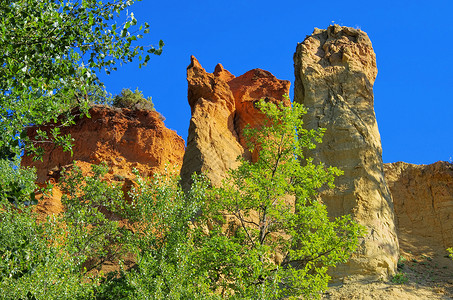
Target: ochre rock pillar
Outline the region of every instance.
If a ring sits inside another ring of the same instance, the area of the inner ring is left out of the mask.
[[[334,25],[325,30],[315,29],[312,35],[307,37],[303,42],[298,44],[294,57],[295,77],[295,102],[301,103],[308,109],[308,113],[304,118],[305,126],[310,129],[322,127],[327,129],[322,142],[316,149],[308,151],[307,155],[324,164],[337,167],[345,172],[335,180],[336,188],[332,190],[321,190],[320,197],[327,206],[329,213],[332,218],[350,213],[356,221],[367,227],[368,234],[362,239],[358,250],[349,262],[334,269],[331,274],[337,280],[342,278],[357,279],[386,279],[395,272],[399,253],[399,249],[395,225],[392,198],[384,177],[380,136],[374,110],[373,84],[377,74],[375,55],[368,35],[360,30]]]
[[[187,67],[188,99],[192,114],[189,127],[186,150],[181,171],[181,181],[184,189],[190,188],[191,176],[194,172],[205,173],[213,185],[219,186],[229,169],[236,168],[239,164],[237,160],[239,155],[251,160],[257,160],[255,151],[253,156],[248,150],[242,130],[248,125],[257,129],[265,123],[265,117],[256,106],[256,102],[263,98],[274,103],[283,102],[287,107],[291,103],[282,96],[289,93],[290,82],[286,80],[279,80],[269,72],[259,69],[253,69],[238,77],[225,70],[221,64],[217,65],[213,73],[207,73],[194,56],[191,56],[191,64]]]
[[[187,69],[188,91],[188,99],[192,114],[189,127],[186,150],[181,171],[182,186],[185,190],[191,186],[191,176],[194,172],[206,174],[213,185],[219,186],[228,169],[237,167],[236,158],[244,152],[239,142],[234,126],[235,100],[225,79],[235,77],[219,66],[216,74],[208,73],[192,55],[191,62]]]

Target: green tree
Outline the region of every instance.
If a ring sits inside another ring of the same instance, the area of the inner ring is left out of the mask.
[[[22,299],[88,299],[94,292],[95,282],[90,280],[84,280],[82,272],[78,272],[78,263],[70,254],[68,245],[63,243],[61,238],[65,233],[63,228],[55,218],[50,218],[45,222],[37,222],[37,215],[32,212],[32,207],[24,207],[20,211],[11,206],[4,206],[0,215],[0,299]]]
[[[133,208],[128,219],[134,229],[134,237],[131,241],[131,245],[136,258],[136,267],[129,271],[124,273],[121,281],[114,283],[120,285],[123,290],[128,290],[127,299],[219,299],[220,295],[214,293],[210,290],[206,275],[198,272],[199,266],[194,264],[193,257],[195,246],[192,233],[198,229],[192,223],[205,204],[207,192],[209,188],[208,181],[202,176],[193,176],[194,183],[189,191],[184,192],[179,184],[180,177],[173,171],[169,171],[161,175],[156,175],[151,178],[144,178],[137,176],[137,187],[130,192]],[[111,293],[108,289],[102,295]]]
[[[64,212],[40,221],[32,206],[21,206],[20,211],[11,205],[4,205],[0,217],[0,299],[94,299],[103,275],[93,271],[107,262],[115,262],[124,256],[130,248],[131,231],[121,225],[119,219],[127,217],[128,208],[119,185],[106,181],[104,177],[108,169],[104,163],[98,166],[92,166],[92,176],[83,176],[81,170],[75,165],[62,177],[59,185],[64,194],[61,200],[65,208]]]
[[[146,65],[152,54],[161,55],[163,42],[159,41],[156,47],[144,47],[134,43],[150,30],[148,23],[138,26],[133,13],[123,13],[136,1],[126,0],[97,1],[93,0],[6,0],[0,2],[0,104],[0,218],[0,299],[87,299],[93,296],[96,279],[90,280],[82,269],[86,253],[74,246],[83,239],[81,234],[92,235],[97,231],[75,231],[65,243],[60,238],[76,228],[77,222],[70,223],[70,213],[56,219],[38,223],[32,207],[26,206],[35,201],[35,170],[20,167],[20,157],[25,148],[29,153],[38,148],[33,146],[49,139],[69,150],[71,145],[71,136],[60,136],[60,127],[74,123],[71,109],[77,106],[86,114],[90,103],[104,102],[106,93],[96,74],[102,71],[107,73],[116,70],[117,65],[138,59],[141,66]],[[54,126],[49,135],[42,131],[37,141],[30,141],[25,134],[26,127],[52,122]],[[97,218],[105,225],[103,229],[112,230],[110,236],[118,239],[123,237],[113,223],[105,222],[98,213],[91,217],[86,213],[86,223]],[[93,255],[100,255],[104,239],[96,239],[88,248],[94,250]],[[71,213],[83,215],[84,211],[76,205]]]
[[[70,110],[75,105],[80,106],[86,114],[89,103],[96,102],[102,92],[95,86],[102,87],[95,73],[101,71],[110,72],[116,69],[118,63],[127,63],[138,57],[142,65],[146,65],[150,58],[149,54],[161,54],[163,44],[161,40],[157,48],[133,44],[149,31],[149,25],[145,23],[139,27],[133,13],[128,13],[122,23],[118,24],[122,19],[120,14],[136,1],[130,0],[101,1],[93,0],[70,0],[66,1],[48,0],[8,0],[0,2],[0,75],[2,79],[0,85],[0,159],[12,161],[17,167],[19,161],[18,157],[25,146],[29,142],[23,133],[24,127],[56,121],[58,116]],[[69,137],[56,141],[63,145],[70,146]],[[73,122],[69,113],[60,126]]]
[[[202,215],[197,221],[201,227],[210,228],[209,232],[199,230],[195,244],[199,246],[194,255],[195,265],[199,268],[199,272],[208,274],[212,290],[239,299],[279,299],[283,297],[294,297],[303,295],[308,298],[316,298],[326,289],[329,278],[327,270],[339,263],[346,262],[358,245],[358,239],[364,232],[364,228],[351,220],[349,215],[331,221],[328,216],[326,207],[316,199],[317,190],[326,183],[333,188],[334,177],[343,173],[335,168],[313,163],[312,159],[304,157],[304,149],[313,149],[321,140],[323,130],[307,130],[303,128],[302,116],[307,111],[296,103],[291,107],[278,106],[261,100],[257,105],[267,117],[266,124],[261,128],[245,130],[250,150],[259,151],[259,160],[253,163],[241,158],[241,164],[238,169],[232,170],[221,188],[213,189],[212,199],[206,202]]]

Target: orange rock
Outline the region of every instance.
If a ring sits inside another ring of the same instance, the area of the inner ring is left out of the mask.
[[[233,79],[236,77],[227,70],[223,68],[223,67],[220,63],[216,65],[213,75],[226,82],[228,82]]]
[[[52,177],[57,181],[61,168],[72,163],[72,161],[80,162],[80,166],[85,171],[90,171],[90,164],[98,164],[103,161],[108,164],[111,176],[134,177],[131,170],[135,168],[145,175],[150,175],[157,171],[162,170],[167,162],[181,166],[184,153],[184,140],[173,131],[165,127],[157,112],[144,110],[134,110],[94,106],[89,110],[90,118],[84,116],[76,120],[76,124],[68,127],[61,127],[62,135],[70,134],[73,139],[73,157],[69,151],[64,152],[60,147],[55,147],[54,143],[45,143],[41,145],[44,149],[43,161],[34,161],[32,156],[24,156],[21,162],[23,166],[32,166],[37,168],[38,182],[42,183]],[[37,128],[33,127],[28,130],[28,134],[32,139],[35,135]],[[38,128],[44,130],[51,130],[52,124]]]
[[[289,94],[290,82],[286,80],[279,80],[269,72],[259,69],[253,69],[240,76],[229,81],[228,83],[235,99],[236,110],[235,119],[235,128],[239,137],[239,141],[243,148],[247,149],[246,139],[243,134],[244,128],[248,125],[252,128],[259,128],[265,123],[265,117],[255,105],[257,101],[263,98],[276,104],[282,102],[287,106],[291,105],[290,100],[283,97]],[[258,151],[254,151],[251,160],[255,162],[258,158]],[[250,155],[247,150],[246,156],[250,159]]]
[[[56,215],[63,212],[64,208],[61,202],[62,193],[58,186],[54,186],[51,192],[44,195],[40,193],[36,195],[38,202],[34,211],[38,213],[38,220],[44,221],[46,216],[55,214]],[[45,184],[40,184],[41,188],[43,188]]]
[[[158,171],[162,171],[167,163],[180,169],[184,152],[184,140],[173,131],[166,128],[158,113],[154,111],[121,109],[102,106],[94,106],[89,110],[90,118],[84,116],[77,119],[75,125],[60,128],[63,135],[70,134],[73,139],[73,156],[51,143],[41,143],[45,153],[42,161],[33,161],[33,157],[25,155],[22,159],[21,166],[32,166],[36,168],[38,177],[38,182],[41,186],[45,181],[55,184],[51,195],[38,195],[37,212],[42,216],[63,212],[63,206],[61,202],[61,191],[58,186],[59,177],[63,167],[70,167],[74,160],[85,176],[91,174],[91,165],[106,162],[109,168],[109,172],[106,176],[107,180],[124,181],[123,188],[126,200],[131,200],[127,193],[134,184],[132,180],[135,176],[132,171],[135,167],[143,176],[149,176]],[[28,129],[28,135],[33,139],[38,128],[32,128]],[[50,130],[53,125],[38,127],[42,130]]]
[[[237,78],[219,64],[215,68],[214,73],[207,73],[192,55],[191,62],[187,69],[188,91],[188,101],[191,108],[192,116],[190,123],[186,151],[181,172],[182,182],[186,189],[190,184],[190,176],[195,172],[205,172],[214,185],[219,185],[229,169],[238,166],[237,157],[242,155],[247,158],[251,158],[247,150],[245,140],[242,134],[244,127],[248,124],[254,128],[258,128],[264,124],[264,115],[255,107],[254,103],[262,98],[266,98],[276,103],[284,100],[283,95],[289,93],[290,82],[276,79],[270,72],[258,69],[252,70]],[[290,105],[290,101],[285,101],[285,105]],[[255,153],[254,161],[257,158]]]
[[[219,70],[219,76],[206,72],[204,68],[199,63],[197,59],[193,56],[191,56],[191,63],[187,69],[187,78],[189,87],[188,90],[188,96],[189,104],[192,110],[192,114],[197,101],[203,98],[211,101],[222,102],[231,113],[235,110],[234,103],[234,99],[227,83],[222,78],[229,75],[228,74]]]
[[[187,69],[188,93],[188,99],[192,114],[187,141],[187,146],[181,171],[181,176],[183,187],[188,188],[191,182],[191,175],[195,172],[199,173],[202,172],[207,174],[213,184],[220,184],[228,169],[237,166],[236,159],[244,151],[238,142],[238,138],[234,126],[235,102],[231,91],[227,83],[221,78],[231,78],[231,74],[220,66],[217,67],[217,76],[206,72],[201,66],[195,57],[191,56],[191,63]]]

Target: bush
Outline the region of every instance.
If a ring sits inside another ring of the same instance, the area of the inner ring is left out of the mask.
[[[132,109],[133,110],[145,110],[156,111],[151,97],[145,98],[142,92],[137,89],[133,92],[129,89],[123,89],[120,94],[115,96],[113,100],[112,105],[115,107]],[[163,121],[165,121],[165,117],[159,113],[159,118]]]
[[[138,109],[143,109],[148,110],[155,111],[154,105],[151,97],[144,98],[143,93],[137,89],[133,92],[129,89],[123,89],[119,95],[115,96],[113,102],[113,106],[121,108]]]
[[[405,272],[399,272],[393,276],[391,281],[396,284],[406,284],[408,282],[408,278]]]

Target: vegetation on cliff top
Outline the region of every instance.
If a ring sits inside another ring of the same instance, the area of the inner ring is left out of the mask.
[[[140,109],[144,109],[151,110],[155,111],[154,105],[151,97],[145,98],[142,92],[137,89],[133,92],[129,89],[123,89],[120,94],[114,97],[113,102],[113,106],[123,108]]]
[[[151,97],[145,98],[142,92],[138,88],[133,92],[129,89],[122,89],[121,93],[115,96],[112,101],[107,101],[107,104],[111,104],[114,107],[122,108],[126,108],[134,110],[145,110],[156,111]],[[165,121],[165,117],[159,113],[159,118],[163,121]]]

